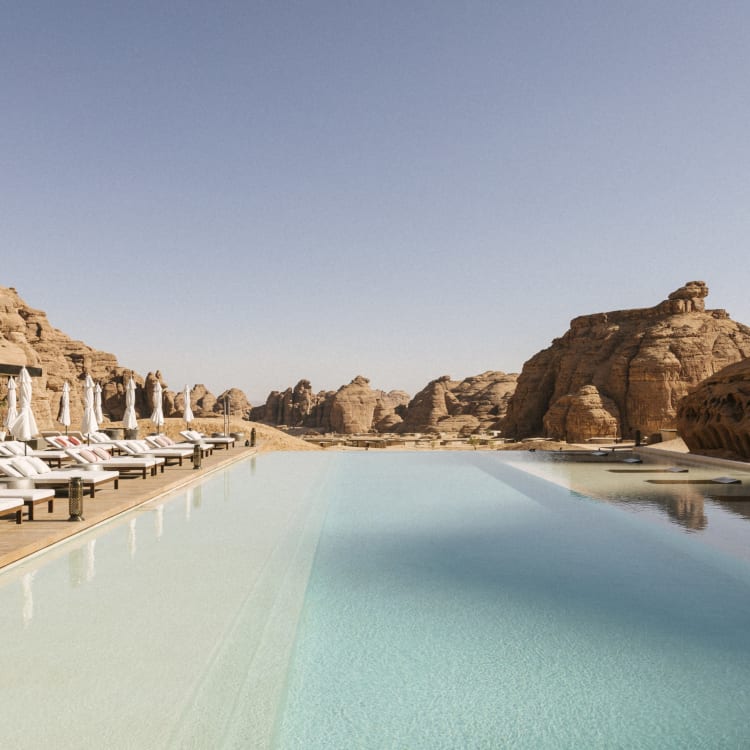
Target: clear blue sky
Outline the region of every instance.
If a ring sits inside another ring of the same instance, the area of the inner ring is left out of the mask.
[[[362,373],[378,388],[415,391],[445,373],[458,379],[490,369],[519,371],[524,361],[564,332],[577,314],[656,304],[688,279],[704,279],[711,289],[708,306],[726,308],[734,319],[750,325],[747,245],[750,229],[750,8],[747,2],[469,2],[434,0],[427,2],[67,2],[28,0],[4,3],[0,28],[0,285],[15,286],[27,302],[46,311],[52,324],[143,373],[160,368],[171,388],[202,382],[216,393],[234,384],[256,401],[307,376],[315,389],[333,389]]]

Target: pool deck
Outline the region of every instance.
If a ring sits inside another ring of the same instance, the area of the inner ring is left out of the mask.
[[[202,458],[201,469],[194,469],[191,460],[185,460],[182,466],[174,465],[165,468],[164,472],[144,479],[130,476],[120,477],[119,489],[114,489],[111,483],[97,490],[92,500],[87,493],[84,497],[83,514],[85,520],[78,522],[70,522],[67,492],[54,499],[54,511],[48,514],[46,504],[36,505],[33,521],[28,521],[25,509],[22,524],[18,525],[13,515],[0,516],[0,569],[63,540],[130,510],[190,484],[196,480],[242,459],[257,454],[258,448],[238,445],[229,449],[214,450],[212,455]]]

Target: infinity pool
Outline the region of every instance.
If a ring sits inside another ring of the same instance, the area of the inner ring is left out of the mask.
[[[0,730],[0,748],[275,748],[279,750],[496,748],[746,748],[750,699],[750,562],[747,558],[750,524],[723,504],[745,501],[709,498],[715,486],[700,484],[701,470],[690,469],[690,484],[650,483],[646,480],[674,474],[623,473],[627,466],[571,468],[561,462],[492,453],[276,453],[241,463],[175,496],[131,514],[14,567],[0,576],[0,622],[7,641],[0,657],[5,714]],[[674,512],[689,491],[703,500],[697,525]]]

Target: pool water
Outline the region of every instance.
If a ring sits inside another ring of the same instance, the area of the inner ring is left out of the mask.
[[[540,461],[491,453],[276,453],[241,463],[155,505],[148,506],[8,570],[0,578],[0,622],[7,641],[0,660],[6,717],[0,729],[1,748],[275,748],[279,750],[495,748],[737,748],[749,745],[750,669],[750,562],[734,550],[750,539],[750,525],[736,514],[730,544],[704,542],[714,509],[708,499],[703,530],[676,522],[658,505],[670,486],[643,490],[644,476],[610,478],[590,496],[581,490],[586,475]],[[636,513],[622,508],[640,492],[647,498]],[[593,487],[606,467],[587,467]]]

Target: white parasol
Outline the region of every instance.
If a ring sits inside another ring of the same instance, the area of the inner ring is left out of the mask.
[[[102,390],[101,385],[97,382],[95,386],[94,393],[94,412],[96,420],[100,424],[104,419],[102,411]]]
[[[60,400],[59,413],[58,411],[57,421],[65,427],[66,434],[71,423],[70,412],[70,398],[69,396],[70,388],[69,384],[66,380],[63,385],[62,394]]]
[[[90,375],[86,375],[84,390],[84,409],[81,430],[82,433],[87,436],[94,432],[98,432],[98,424],[96,418],[94,406],[94,383]]]
[[[19,409],[17,417],[9,427],[10,431],[16,440],[23,441],[28,441],[38,433],[37,425],[31,408],[32,390],[31,378],[24,366],[19,374],[20,390]]]
[[[190,390],[186,383],[184,390],[184,401],[185,401],[183,417],[185,421],[187,426],[193,421],[194,417],[191,407],[190,402]]]
[[[7,405],[8,409],[4,422],[4,426],[8,429],[18,416],[17,406],[16,384],[13,378],[10,376],[8,383]]]
[[[154,383],[153,394],[154,409],[149,420],[156,426],[158,432],[164,423],[164,419],[162,399],[162,389],[161,385],[158,381]]]
[[[138,428],[138,424],[135,409],[135,395],[136,387],[134,379],[130,378],[126,387],[125,396],[125,411],[123,415],[123,424],[124,428],[130,430]]]

